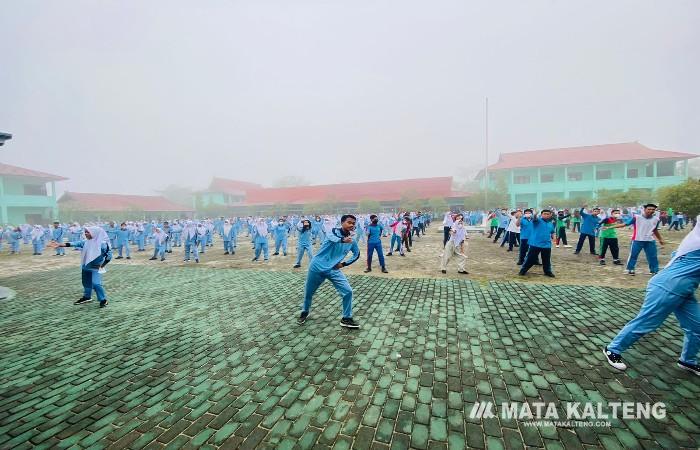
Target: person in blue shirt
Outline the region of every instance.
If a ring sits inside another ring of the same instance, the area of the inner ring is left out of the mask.
[[[297,259],[294,268],[301,268],[301,261],[305,251],[307,254],[309,261],[313,261],[312,232],[312,227],[311,223],[308,219],[304,219],[297,224],[298,235],[297,240]]]
[[[574,254],[579,255],[586,239],[588,238],[590,254],[596,255],[595,246],[595,240],[596,232],[601,223],[601,218],[599,217],[600,209],[596,207],[592,209],[590,214],[585,211],[587,205],[583,205],[580,211],[581,218],[580,233],[576,248]]]
[[[110,221],[109,224],[106,229],[107,235],[110,241],[110,244],[111,248],[115,248],[116,238],[118,230],[115,223],[116,222]]]
[[[279,251],[281,246],[283,252],[283,256],[287,256],[287,246],[289,230],[289,227],[283,218],[280,218],[277,224],[273,228],[274,237],[275,241],[275,253],[274,251],[273,256],[279,255]]]
[[[517,265],[522,266],[524,262],[529,246],[528,242],[533,229],[532,223],[533,215],[533,210],[529,208],[524,210],[522,215],[518,215],[516,219],[516,225],[520,227],[520,244]]]
[[[495,236],[493,242],[494,243],[498,242],[499,238],[506,232],[507,227],[510,220],[507,209],[504,208],[500,210],[496,209],[494,212],[498,220],[498,228]]]
[[[382,273],[388,273],[386,268],[382,245],[381,237],[384,230],[383,226],[379,224],[379,218],[373,213],[370,217],[370,225],[366,228],[367,238],[367,267],[364,272],[367,273],[371,272],[372,257],[375,249],[377,253]]]
[[[61,226],[59,221],[53,221],[53,230],[51,230],[51,240],[52,240],[58,243],[63,243],[64,238],[65,234],[65,229]],[[62,247],[57,247],[55,256],[65,256],[65,249]]]
[[[265,218],[259,218],[254,228],[253,233],[254,246],[255,251],[253,261],[258,261],[258,260],[262,251],[265,262],[269,260],[269,244],[268,240],[269,234],[268,225],[264,219]]]
[[[533,211],[532,228],[528,241],[529,246],[525,260],[519,272],[519,276],[525,276],[528,270],[537,263],[539,257],[541,256],[543,270],[545,275],[549,277],[555,277],[551,263],[551,246],[554,235],[554,225],[552,221],[552,211],[544,208],[541,212],[539,217],[535,216]]]
[[[234,255],[235,253],[233,242],[233,240],[235,233],[235,228],[227,218],[221,227],[220,232],[223,242],[224,251],[224,255]]]
[[[605,356],[609,364],[616,369],[624,371],[627,367],[621,358],[622,353],[634,344],[637,340],[660,327],[671,312],[675,315],[685,336],[681,353],[676,366],[700,376],[700,365],[698,365],[697,355],[700,348],[700,307],[694,295],[700,284],[700,229],[697,225],[683,240],[669,262],[663,270],[652,277],[648,283],[644,302],[637,316],[625,325],[617,335],[603,350]]]
[[[342,215],[340,228],[334,228],[328,233],[318,252],[311,262],[307,276],[304,299],[300,316],[297,322],[301,325],[305,323],[309,315],[313,296],[317,290],[325,280],[329,280],[333,285],[342,298],[342,317],[340,326],[350,328],[359,328],[359,324],[352,318],[352,300],[353,294],[352,289],[346,277],[340,270],[358,260],[360,253],[359,248],[351,235],[357,220],[354,215]],[[353,255],[348,259],[344,259],[350,251]]]
[[[11,254],[20,254],[20,244],[23,237],[23,234],[20,227],[15,227],[14,230],[9,233],[8,238],[8,243],[11,249]]]
[[[70,242],[64,243],[52,242],[48,244],[51,248],[68,247],[82,248],[81,257],[82,283],[84,290],[83,296],[74,303],[76,305],[86,304],[92,300],[91,296],[93,289],[97,296],[100,308],[106,307],[108,302],[104,288],[102,285],[102,275],[101,270],[112,258],[112,252],[108,235],[102,227],[87,227],[85,230],[85,240],[76,242]]]
[[[116,234],[116,247],[118,251],[118,256],[114,259],[123,259],[123,250],[125,250],[126,255],[126,259],[130,259],[129,237],[130,233],[125,222],[122,222],[119,229]]]

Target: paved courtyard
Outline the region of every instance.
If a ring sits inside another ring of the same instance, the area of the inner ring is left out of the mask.
[[[697,378],[674,367],[683,337],[673,320],[625,355],[630,368],[626,373],[615,372],[602,360],[601,347],[638,309],[644,293],[639,289],[528,284],[509,282],[478,283],[470,280],[350,276],[356,294],[355,316],[363,328],[355,331],[339,328],[339,299],[328,283],[318,293],[309,322],[300,327],[295,323],[305,274],[299,273],[183,267],[111,266],[105,280],[111,306],[101,311],[96,304],[72,306],[81,293],[79,268],[72,267],[3,277],[0,283],[17,291],[15,298],[0,301],[0,341],[3,345],[0,372],[0,448],[325,448],[514,449],[536,447],[576,449],[587,448],[699,448],[700,439],[700,384]],[[525,420],[469,417],[475,402],[504,402],[666,402],[668,414],[664,420],[612,420],[610,427],[529,426]]]

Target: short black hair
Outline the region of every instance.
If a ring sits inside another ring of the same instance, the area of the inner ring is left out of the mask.
[[[127,225],[125,224],[127,223],[123,222],[119,225],[121,226],[122,225]]]
[[[616,212],[620,212],[620,209],[614,208],[616,209],[612,209],[611,212],[612,213],[618,211]]]
[[[529,212],[532,213],[533,211],[532,209],[528,208],[523,211],[525,213]]]
[[[352,219],[356,222],[357,220],[355,216],[350,214],[346,214],[341,217],[341,223],[345,222],[348,219]]]
[[[652,203],[647,203],[649,204],[644,205],[644,208],[652,207],[654,208],[658,208],[658,206]]]
[[[553,212],[549,209],[544,209],[540,211],[540,213],[544,213],[547,212],[551,213]]]
[[[378,217],[377,216],[376,214],[371,214],[370,216],[370,220],[373,220]]]

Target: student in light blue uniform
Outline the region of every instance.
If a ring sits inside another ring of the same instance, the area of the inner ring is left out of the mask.
[[[321,216],[316,216],[314,220],[312,222],[312,230],[313,244],[315,245],[317,241],[320,237],[322,242],[322,236],[322,230],[323,222],[320,217]]]
[[[279,219],[277,225],[273,227],[273,231],[275,242],[275,252],[272,254],[275,256],[279,255],[280,246],[283,252],[283,256],[287,256],[287,246],[289,230],[289,227],[287,223],[285,223],[284,219]]]
[[[101,227],[86,227],[85,232],[86,240],[61,244],[53,242],[48,245],[53,248],[64,247],[77,247],[82,249],[81,259],[82,281],[84,292],[82,297],[73,304],[77,305],[86,304],[92,300],[91,295],[94,289],[99,301],[100,308],[105,308],[108,304],[105,291],[102,285],[102,274],[98,271],[102,268],[112,259],[112,252],[106,231]]]
[[[296,264],[292,267],[297,268],[301,268],[301,261],[305,252],[306,252],[310,263],[313,259],[312,232],[311,220],[304,219],[297,224],[298,235],[297,236],[297,257]]]
[[[153,240],[154,247],[154,251],[153,255],[149,260],[156,260],[160,257],[160,261],[165,261],[165,257],[167,245],[169,238],[168,234],[164,232],[160,227],[156,227],[154,231]]]
[[[20,254],[20,244],[23,237],[20,227],[17,227],[9,233],[8,239],[8,243],[11,249],[11,254]]]
[[[198,229],[192,220],[188,220],[183,228],[184,256],[183,261],[187,262],[190,261],[190,257],[191,253],[197,264],[199,262],[199,257],[198,250],[200,235],[199,237]]]
[[[255,248],[255,252],[254,257],[251,261],[258,261],[258,260],[262,251],[264,257],[264,261],[269,261],[269,244],[268,239],[269,235],[268,226],[264,218],[259,218],[253,230],[253,236]]]
[[[170,222],[164,220],[162,230],[168,238],[165,241],[165,253],[172,253],[172,228],[169,223]]]
[[[33,255],[41,255],[43,251],[44,243],[44,232],[43,228],[39,225],[35,225],[32,230],[30,236],[33,247],[33,251],[34,251]]]
[[[366,273],[371,272],[372,259],[374,251],[376,250],[382,273],[388,273],[385,264],[381,238],[384,232],[384,227],[379,224],[379,218],[373,214],[370,217],[370,224],[367,228],[367,266],[364,272]]]
[[[309,316],[313,296],[322,283],[326,280],[330,281],[342,298],[342,313],[341,326],[349,328],[359,328],[359,324],[352,318],[352,301],[353,293],[348,281],[340,269],[349,266],[359,258],[360,252],[356,242],[350,237],[356,223],[356,218],[351,215],[343,215],[340,228],[335,228],[328,233],[325,240],[310,265],[305,286],[305,293],[300,316],[298,320],[298,324],[304,324]],[[352,256],[345,261],[348,252],[352,252]]]
[[[224,220],[221,229],[221,234],[225,253],[223,254],[227,255],[231,254],[231,255],[235,254],[234,245],[233,245],[235,233],[235,229],[229,220]]]
[[[532,221],[532,230],[528,242],[529,248],[524,262],[519,272],[519,276],[525,276],[528,270],[537,263],[539,257],[541,257],[544,274],[549,277],[555,278],[551,263],[551,242],[554,232],[554,225],[552,221],[552,211],[544,208],[541,212],[539,217],[534,217]],[[518,213],[516,219],[520,218],[520,213]]]
[[[181,237],[182,233],[182,226],[178,220],[176,220],[172,226],[172,229],[171,234],[172,232],[173,247],[181,247],[182,245]]]
[[[574,254],[579,255],[586,239],[589,241],[589,248],[590,254],[594,255],[596,254],[595,247],[595,237],[602,220],[599,216],[600,212],[600,208],[593,208],[590,214],[585,212],[586,204],[580,209],[580,213],[582,220],[580,227],[580,234]]]
[[[110,246],[111,248],[115,248],[117,233],[119,229],[113,221],[110,221],[107,227],[106,228],[107,235],[110,241]]]
[[[51,240],[57,243],[63,243],[65,234],[66,234],[65,229],[61,226],[59,221],[53,221],[53,228],[51,231]],[[65,256],[65,248],[61,247],[56,248],[56,252],[55,256]]]
[[[140,221],[136,226],[134,233],[134,239],[137,245],[137,251],[140,252],[145,251],[146,229],[145,225]]]
[[[696,226],[684,239],[670,261],[662,271],[652,277],[648,284],[644,302],[639,313],[632,321],[628,322],[612,341],[605,347],[604,353],[610,365],[619,370],[625,370],[627,366],[622,360],[621,354],[643,336],[656,330],[672,312],[675,315],[685,335],[682,352],[677,362],[679,368],[689,371],[700,376],[700,365],[698,365],[697,355],[700,348],[700,307],[694,295],[700,283],[700,227]]]
[[[116,247],[118,251],[118,256],[114,259],[122,259],[123,250],[125,249],[126,259],[131,259],[130,257],[129,238],[130,232],[127,227],[127,223],[120,223],[120,227],[116,234]]]

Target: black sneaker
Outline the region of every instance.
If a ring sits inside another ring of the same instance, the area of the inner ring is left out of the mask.
[[[613,260],[613,264],[616,265],[622,265],[622,264],[621,260],[617,259],[615,260]]]
[[[678,367],[685,370],[689,371],[695,374],[696,375],[700,375],[700,365],[696,364],[691,364],[683,362],[679,360],[677,362]]]
[[[160,260],[161,262],[166,260],[164,259],[166,258],[161,258]]]
[[[118,256],[114,259],[123,259],[123,257],[122,256]]]
[[[100,308],[104,308],[108,306],[108,301],[106,300],[102,300],[104,301],[100,301],[99,306]]]
[[[635,270],[625,270],[624,274],[625,273],[629,275],[632,276],[636,275],[635,274]]]
[[[599,262],[600,265],[606,265],[606,261],[604,259],[600,259]]]
[[[127,256],[126,259],[129,260],[132,258],[129,256]]]
[[[229,255],[229,252],[228,251],[223,254],[225,255]]]
[[[302,312],[299,317],[297,321],[297,322],[299,325],[303,325],[307,319],[309,314],[308,312]]]
[[[74,301],[74,305],[80,305],[88,303],[92,301],[92,299],[91,298],[87,298],[83,296],[75,302]]]
[[[388,270],[386,268],[382,268],[381,272],[384,273],[388,273]]]
[[[627,367],[625,363],[623,362],[620,354],[614,353],[610,351],[605,347],[603,352],[609,364],[616,369],[624,371]]]
[[[149,258],[149,260],[157,260],[157,258],[156,257],[153,257]]]
[[[299,268],[302,266],[298,264],[297,264],[292,267],[294,268]]]
[[[387,253],[386,257],[387,256],[392,256],[393,254],[394,253],[391,252]]]
[[[468,275],[470,273],[467,271],[458,271],[459,275],[460,274]]]
[[[370,269],[369,267],[365,269],[364,272],[364,273],[368,273],[371,272],[371,267]]]
[[[546,276],[551,278],[555,278],[555,277],[554,273],[550,272],[548,272],[544,274]]]
[[[274,255],[272,256],[275,256],[280,255],[278,254],[280,253],[276,252],[272,254]]]
[[[442,275],[443,274],[446,274],[447,273],[446,270],[441,270]]]
[[[358,323],[351,318],[342,318],[340,323],[342,327],[357,329],[360,327]]]

